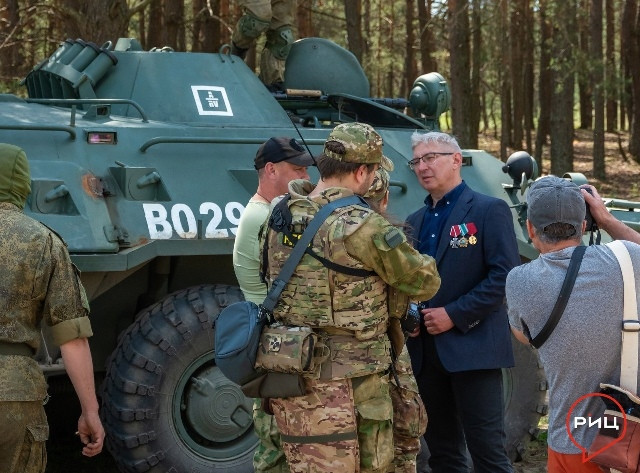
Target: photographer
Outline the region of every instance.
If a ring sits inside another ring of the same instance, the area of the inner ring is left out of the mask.
[[[640,244],[640,234],[617,219],[606,208],[602,199],[595,188],[590,185],[582,185],[581,192],[590,210],[594,220],[598,224],[599,228],[605,231],[613,238],[619,240],[627,240],[635,243]],[[585,189],[589,189],[593,192],[591,194]]]
[[[574,403],[584,395],[599,391],[599,383],[619,384],[621,358],[620,318],[623,311],[623,286],[622,275],[617,259],[607,245],[595,245],[586,247],[575,282],[560,320],[548,339],[540,346],[538,352],[549,383],[548,473],[600,473],[600,467],[590,462],[584,463],[582,453],[575,444],[590,446],[598,429],[571,429],[572,441],[566,429],[565,420]],[[514,335],[524,343],[529,343],[529,336],[533,339],[541,333],[557,300],[574,251],[581,245],[585,228],[586,198],[595,221],[614,237],[625,235],[624,224],[616,225],[593,188],[593,196],[570,181],[553,176],[537,179],[528,190],[527,229],[534,246],[541,253],[537,259],[512,269],[507,278],[506,291],[509,319]],[[590,398],[574,409],[574,416],[601,417],[605,406],[598,398]],[[635,267],[640,269],[640,246],[625,241]],[[638,242],[638,235],[632,231],[634,238]]]

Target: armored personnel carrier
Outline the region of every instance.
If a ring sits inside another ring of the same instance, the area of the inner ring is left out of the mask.
[[[215,319],[221,308],[242,298],[232,267],[232,247],[240,215],[258,183],[253,161],[258,146],[272,136],[291,136],[302,140],[318,155],[331,128],[340,122],[355,120],[372,124],[384,138],[385,154],[395,162],[391,185],[391,213],[401,219],[421,205],[425,193],[406,164],[411,157],[410,136],[415,129],[437,129],[439,115],[449,107],[449,91],[445,80],[435,72],[417,78],[409,99],[370,98],[368,81],[354,55],[329,41],[312,37],[295,42],[287,62],[286,93],[270,93],[240,58],[228,54],[228,47],[215,54],[175,52],[167,48],[144,52],[135,38],[99,45],[79,40],[67,40],[49,57],[36,66],[24,80],[29,98],[0,94],[0,141],[22,146],[31,162],[32,190],[25,212],[52,228],[64,238],[89,296],[94,336],[90,341],[99,386],[108,448],[122,472],[252,471],[252,456],[256,441],[252,427],[252,402],[217,370],[214,359]],[[537,254],[525,236],[523,191],[536,172],[533,160],[526,154],[513,157],[507,165],[480,150],[465,150],[463,177],[474,189],[502,198],[512,206],[513,220],[522,259],[533,259]],[[504,371],[509,449],[514,459],[522,452],[522,441],[535,430],[539,415],[545,413],[544,394],[546,386],[534,352],[516,343],[517,367]],[[51,383],[66,373],[58,351],[44,330],[38,360]],[[402,112],[411,108],[413,118]]]

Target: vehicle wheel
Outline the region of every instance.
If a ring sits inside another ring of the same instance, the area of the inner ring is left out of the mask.
[[[502,370],[503,376],[503,395],[505,403],[505,429],[507,441],[507,452],[511,461],[520,461],[526,449],[527,442],[538,435],[538,423],[541,416],[547,414],[546,396],[547,382],[536,351],[532,347],[524,345],[512,337],[515,367]],[[429,473],[428,461],[429,455],[428,448],[422,438],[422,449],[418,459],[418,473]],[[469,456],[469,465],[471,465],[471,460]]]
[[[547,381],[538,357],[537,351],[530,346],[523,344],[512,337],[513,350],[515,359],[515,367],[503,370],[503,377],[505,408],[505,428],[507,440],[507,451],[512,461],[521,461],[528,441],[538,436],[538,424],[540,417],[547,414],[546,393],[548,386]]]
[[[257,443],[252,424],[252,401],[244,396],[238,386],[226,379],[214,363],[214,320],[222,308],[243,298],[237,287],[218,285],[195,287],[174,293],[141,312],[134,323],[121,336],[118,346],[107,363],[106,377],[102,387],[102,415],[107,433],[107,446],[122,472],[185,472],[210,471],[235,473],[252,472],[252,456]]]

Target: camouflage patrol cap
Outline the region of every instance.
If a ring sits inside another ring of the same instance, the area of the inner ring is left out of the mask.
[[[380,164],[382,168],[388,171],[393,171],[393,162],[382,154],[383,141],[380,135],[368,124],[355,122],[340,124],[334,128],[327,139],[327,142],[334,141],[342,144],[346,150],[345,154],[340,154],[329,150],[325,143],[324,154],[328,157],[344,162],[364,164]]]
[[[8,202],[17,206],[21,209],[24,209],[27,197],[31,191],[30,184],[30,173],[29,166],[26,155],[22,149],[16,146],[4,143],[0,143],[0,202]]]
[[[378,201],[382,199],[387,191],[389,187],[390,177],[389,173],[382,168],[380,168],[376,171],[374,179],[372,183],[367,192],[362,196],[366,199],[369,199],[373,201]]]

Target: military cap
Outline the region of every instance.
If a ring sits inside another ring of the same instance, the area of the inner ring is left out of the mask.
[[[324,152],[324,156],[344,162],[364,164],[380,164],[382,168],[388,171],[393,171],[393,162],[382,154],[383,141],[380,135],[369,124],[354,122],[340,124],[333,129],[327,139],[327,143],[331,141],[341,143],[344,147],[346,152],[343,155],[329,150],[325,143]]]
[[[380,168],[376,171],[374,179],[371,185],[368,190],[363,197],[366,199],[370,199],[373,201],[378,201],[382,199],[387,191],[389,187],[390,177],[389,173],[382,168]]]

